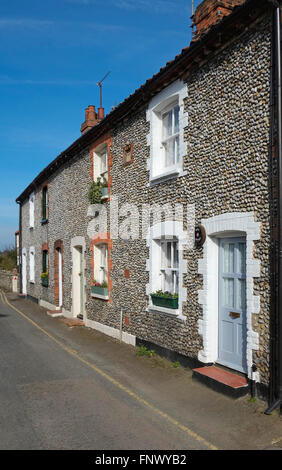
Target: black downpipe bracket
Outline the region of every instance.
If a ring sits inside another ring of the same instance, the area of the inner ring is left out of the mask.
[[[274,381],[272,402],[264,414],[270,415],[277,407],[282,406],[282,223],[281,225],[282,217],[282,147],[281,143],[282,133],[282,117],[281,84],[281,30],[280,5],[277,1],[269,0],[275,6],[273,18],[274,55],[273,59],[275,70],[275,86],[276,90],[274,91],[277,101],[276,105],[277,113],[277,126],[276,130],[277,144],[278,198],[278,205],[277,212],[279,233],[278,238],[278,285],[276,291],[275,326],[276,332],[273,338],[275,342],[273,349],[275,355],[272,370],[272,381]]]

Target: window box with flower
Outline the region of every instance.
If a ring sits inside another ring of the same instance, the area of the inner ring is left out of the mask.
[[[95,280],[94,279],[93,284],[91,287],[91,292],[92,296],[100,296],[104,298],[108,298],[108,286],[107,282],[100,283]]]
[[[172,309],[178,309],[178,295],[177,293],[173,294],[168,291],[162,292],[164,291],[159,290],[152,294],[151,295],[150,293],[153,305]]]
[[[48,272],[44,272],[42,273],[41,274],[41,282],[42,286],[47,287],[48,287]]]

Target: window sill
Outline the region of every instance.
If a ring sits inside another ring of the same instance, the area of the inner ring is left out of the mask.
[[[150,178],[150,182],[149,182],[148,186],[153,186],[155,185],[171,179],[175,179],[181,176],[185,176],[187,173],[182,170],[182,168],[175,168],[168,171],[162,173],[156,176]]]
[[[94,298],[96,298],[107,301],[108,299],[109,301],[109,296],[105,296],[97,294],[95,294],[91,293],[91,297]]]
[[[164,307],[161,307],[153,305],[149,305],[147,309],[147,311],[151,311],[155,312],[162,313],[176,317],[178,317],[180,312],[179,313],[179,309],[172,309]]]

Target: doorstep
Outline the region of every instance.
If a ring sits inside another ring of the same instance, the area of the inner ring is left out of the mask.
[[[47,315],[48,315],[54,318],[59,317],[63,316],[62,315],[62,311],[61,310],[57,310],[51,311],[52,310],[47,310]]]
[[[249,388],[247,379],[243,376],[239,375],[234,372],[228,371],[215,366],[206,366],[194,369],[193,370],[193,378],[197,379],[204,384],[208,386],[216,391],[223,393],[230,396],[234,398],[238,398],[243,396],[249,393]]]
[[[77,326],[83,326],[85,325],[84,322],[76,318],[64,318],[59,320],[61,321],[61,322],[66,324],[66,325],[70,327]]]

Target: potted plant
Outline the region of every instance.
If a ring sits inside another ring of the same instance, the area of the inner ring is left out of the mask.
[[[167,291],[163,292],[162,290],[159,290],[154,293],[150,294],[151,296],[152,301],[153,305],[154,305],[167,308],[176,309],[178,308],[178,295],[177,293],[173,294]]]
[[[41,282],[42,286],[47,287],[48,287],[48,272],[44,272],[42,273],[41,274]]]
[[[101,178],[97,178],[97,181],[93,181],[90,186],[88,193],[88,197],[90,204],[101,204],[102,193],[102,189],[103,185],[101,182]]]
[[[108,286],[107,282],[100,283],[95,280],[94,279],[93,284],[91,287],[91,293],[93,294],[97,294],[106,297],[108,296]]]

